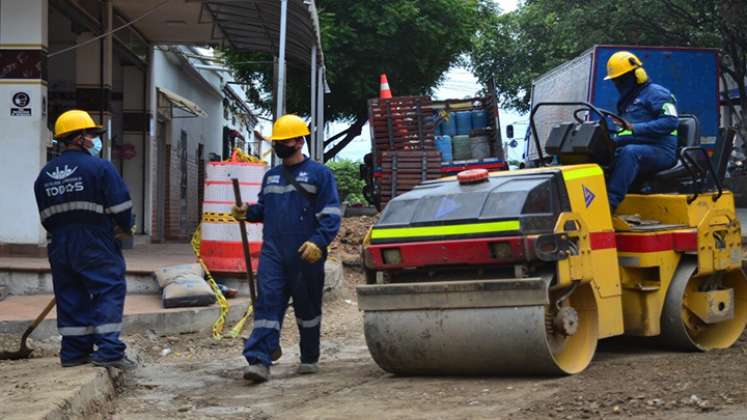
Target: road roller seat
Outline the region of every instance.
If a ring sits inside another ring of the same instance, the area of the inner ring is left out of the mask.
[[[631,189],[631,192],[642,193],[672,193],[687,192],[687,184],[692,182],[691,176],[680,156],[682,149],[686,147],[696,147],[700,145],[700,133],[699,122],[696,116],[691,114],[683,114],[679,116],[679,121],[677,129],[677,159],[676,163],[673,167],[658,172],[652,175],[643,175]],[[707,164],[702,161],[704,155],[693,156],[696,160],[697,165],[705,171]]]
[[[682,161],[679,156],[680,151],[685,147],[696,146],[700,145],[699,121],[694,115],[684,114],[679,117],[679,121],[677,129],[677,161],[674,167],[661,171],[652,176],[658,181],[663,181],[680,178],[687,175],[686,169]]]

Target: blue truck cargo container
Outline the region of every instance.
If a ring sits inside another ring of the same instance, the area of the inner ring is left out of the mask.
[[[535,80],[532,86],[532,104],[548,101],[588,101],[599,107],[615,112],[618,95],[612,82],[603,80],[606,75],[606,62],[613,53],[622,50],[631,51],[640,58],[651,80],[666,87],[675,95],[679,114],[695,114],[700,122],[701,143],[706,149],[713,148],[717,139],[720,117],[719,94],[719,78],[720,72],[718,50],[714,49],[609,45],[597,45],[578,57],[546,73]],[[572,119],[573,107],[548,107],[540,110],[535,117],[540,140],[543,145],[552,125]],[[538,158],[533,140],[529,139],[524,159],[531,165]]]

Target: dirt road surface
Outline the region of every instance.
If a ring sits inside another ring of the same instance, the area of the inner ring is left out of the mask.
[[[363,281],[358,249],[370,221],[345,226],[333,248],[345,267],[345,280],[341,289],[329,295],[324,307],[321,373],[302,377],[294,372],[298,362],[297,337],[293,313],[289,310],[281,340],[285,354],[272,369],[273,380],[263,385],[250,385],[242,379],[242,370],[246,363],[241,356],[242,339],[215,341],[205,334],[196,334],[161,337],[150,333],[125,338],[142,361],[141,368],[120,378],[116,399],[101,410],[102,418],[129,419],[506,419],[514,420],[533,419],[747,419],[747,334],[729,350],[704,353],[677,353],[664,351],[649,340],[625,338],[608,339],[600,342],[595,359],[587,370],[576,376],[549,378],[508,378],[398,377],[381,370],[370,357],[362,333],[362,318],[356,303],[354,288]],[[54,358],[59,342],[51,338],[46,342],[33,342],[35,359],[27,362],[6,362],[0,366],[0,389],[10,401],[45,392],[59,392],[67,383]],[[17,349],[18,337],[0,336],[0,345],[8,349]],[[37,368],[28,368],[24,363],[33,364]]]
[[[289,313],[282,339],[285,354],[272,369],[273,380],[263,385],[249,385],[241,378],[245,362],[240,355],[242,344],[240,340],[215,342],[208,337],[189,335],[170,337],[141,336],[129,339],[142,349],[145,366],[127,377],[116,401],[114,419],[216,418],[225,419],[403,419],[528,419],[543,418],[566,419],[604,418],[675,419],[747,419],[747,338],[743,337],[732,349],[707,353],[675,353],[663,351],[646,339],[614,339],[601,342],[595,359],[586,371],[577,376],[554,378],[492,378],[398,377],[382,371],[369,356],[362,333],[362,320],[355,304],[354,286],[361,281],[361,274],[347,269],[345,286],[333,301],[325,302],[321,370],[318,375],[300,376],[295,373],[298,356],[293,314]]]

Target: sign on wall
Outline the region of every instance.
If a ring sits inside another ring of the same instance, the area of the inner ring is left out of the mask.
[[[12,101],[12,105],[10,109],[10,116],[17,116],[28,117],[32,116],[32,110],[30,104],[30,95],[26,92],[17,92],[13,94]]]

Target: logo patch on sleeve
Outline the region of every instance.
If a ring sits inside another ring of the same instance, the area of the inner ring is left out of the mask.
[[[584,185],[582,185],[582,187],[586,208],[588,208],[594,200],[595,199],[595,195],[589,188]]]
[[[677,117],[678,115],[675,105],[671,103],[665,103],[662,109],[664,115]]]

